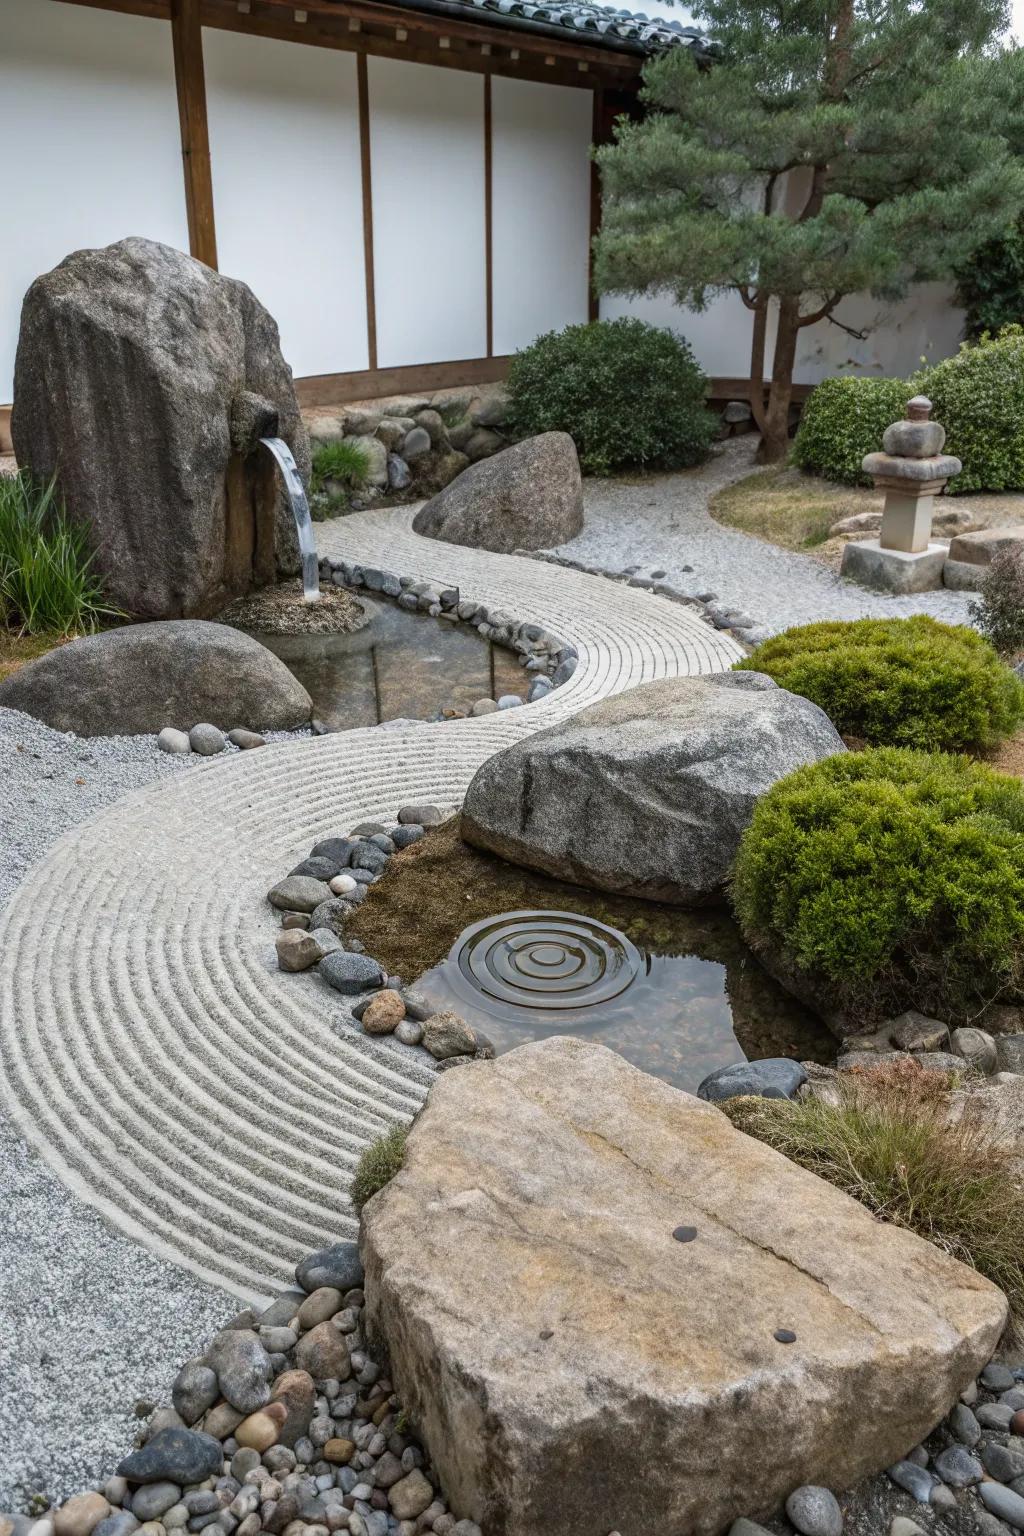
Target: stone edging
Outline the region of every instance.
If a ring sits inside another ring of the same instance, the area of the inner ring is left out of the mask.
[[[483,639],[518,654],[521,664],[532,678],[526,702],[532,704],[569,680],[577,668],[578,652],[574,644],[564,641],[539,622],[518,619],[502,608],[490,608],[484,603],[462,597],[459,587],[443,587],[433,583],[353,561],[326,556],[320,560],[320,579],[352,591],[363,591],[391,599],[404,610],[424,613],[451,623],[461,623],[475,629]]]

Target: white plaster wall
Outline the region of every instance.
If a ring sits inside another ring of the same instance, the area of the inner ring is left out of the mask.
[[[865,295],[850,296],[838,306],[835,317],[855,330],[868,332],[864,340],[855,339],[826,321],[803,331],[797,354],[795,377],[801,383],[815,383],[832,374],[866,374],[878,376],[907,376],[925,363],[931,364],[956,352],[963,334],[964,314],[953,302],[952,288],[939,284],[916,285],[905,300],[897,304],[884,304]]]
[[[511,353],[544,332],[587,320],[588,274],[591,165],[589,151],[592,127],[593,94],[588,90],[494,77],[492,85],[493,343],[495,354]]]
[[[188,250],[180,143],[169,26],[163,21],[35,0],[0,0],[0,135],[5,161],[0,219],[0,403],[12,400],[14,360],[22,299],[30,282],[75,249],[102,246],[129,235],[141,235]]]
[[[737,295],[730,294],[717,299],[703,312],[692,312],[679,307],[667,294],[631,299],[615,295],[601,297],[600,315],[603,320],[631,315],[655,325],[673,330],[688,341],[698,362],[706,374],[712,377],[747,376],[750,362],[750,315]]]
[[[913,288],[905,301],[885,305],[867,295],[854,295],[840,303],[836,317],[855,330],[866,330],[865,340],[858,340],[826,321],[802,331],[794,373],[795,382],[813,384],[832,374],[862,374],[893,377],[909,375],[920,367],[924,358],[929,364],[955,353],[960,343],[964,313],[953,305],[951,290],[943,284],[924,284]],[[601,317],[607,320],[627,313],[680,333],[690,344],[704,372],[711,377],[746,377],[749,371],[752,316],[736,294],[720,296],[701,314],[678,307],[667,295],[639,299],[601,298]],[[770,374],[775,329],[770,320],[766,348],[766,375]]]
[[[483,96],[483,76],[399,61],[368,59],[378,360],[380,367],[475,358],[486,354],[486,314]]]
[[[297,376],[365,369],[369,366],[362,217],[362,196],[355,55],[328,49],[207,29],[203,35],[219,269],[248,283],[279,323],[283,353]]]

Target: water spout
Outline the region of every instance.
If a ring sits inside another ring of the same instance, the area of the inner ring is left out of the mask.
[[[279,466],[284,487],[295,521],[301,555],[304,600],[308,602],[318,601],[320,595],[318,558],[308,501],[296,463],[288,444],[280,437],[262,437],[259,441],[273,456]]]

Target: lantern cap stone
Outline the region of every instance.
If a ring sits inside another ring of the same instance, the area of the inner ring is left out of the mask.
[[[924,394],[913,397],[908,403],[906,409],[906,419],[912,421],[928,421],[933,407],[931,402]]]

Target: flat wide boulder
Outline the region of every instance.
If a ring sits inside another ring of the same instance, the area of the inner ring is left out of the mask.
[[[767,1516],[800,1484],[842,1488],[903,1458],[936,1425],[991,1355],[1007,1318],[1006,1300],[993,1285],[921,1238],[875,1219],[863,1206],[738,1130],[718,1109],[634,1068],[615,1052],[576,1039],[553,1038],[439,1077],[410,1133],[403,1170],[363,1210],[361,1244],[371,1336],[387,1342],[394,1385],[429,1450],[454,1513],[502,1536],[642,1536],[657,1531],[712,1536],[740,1516]]]
[[[133,236],[102,248],[78,250],[32,283],[23,302],[16,359],[11,432],[19,464],[46,481],[55,474],[69,515],[88,527],[105,594],[113,605],[136,619],[206,617],[249,589],[299,569],[296,530],[271,459],[258,445],[260,435],[285,438],[304,476],[310,468],[308,441],[275,321],[246,285],[169,246]]]
[[[736,672],[647,683],[603,701],[494,755],[475,773],[464,802],[460,831],[466,841],[511,861],[582,885],[682,905],[700,905],[719,896],[759,796],[790,771],[846,749],[838,733],[818,705],[782,689],[762,673]]]
[[[312,698],[282,662],[257,640],[226,625],[198,620],[181,620],[134,625],[77,639],[27,663],[0,685],[0,706],[23,711],[55,729],[83,736],[153,733],[168,725],[186,731],[198,722],[213,722],[225,728],[243,726],[253,730],[292,729],[310,722]]]
[[[502,553],[555,546],[575,537],[583,528],[582,480],[576,448],[569,434],[550,431],[525,440],[467,469],[419,510],[412,525],[417,533],[448,542]]]

